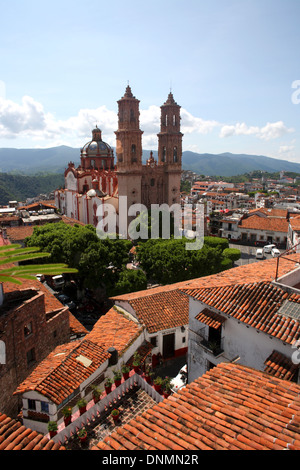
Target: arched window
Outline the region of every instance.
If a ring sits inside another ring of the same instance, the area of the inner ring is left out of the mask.
[[[132,144],[131,149],[131,160],[132,162],[136,162],[137,161],[136,150],[136,145],[134,144]]]
[[[176,126],[176,116],[174,113],[173,118],[173,126]]]
[[[154,187],[155,183],[155,179],[153,177],[150,182],[151,187]]]
[[[178,162],[177,149],[176,145],[173,149],[173,162],[176,163]]]
[[[163,147],[162,152],[162,162],[165,162],[166,160],[166,147]]]
[[[135,121],[134,111],[132,108],[130,111],[130,121],[133,122]]]
[[[0,340],[0,364],[6,364],[6,347],[4,341]]]

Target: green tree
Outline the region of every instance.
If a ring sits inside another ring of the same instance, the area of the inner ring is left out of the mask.
[[[166,240],[161,239],[155,240],[150,240],[137,246],[137,258],[148,279],[162,284],[166,284],[184,281],[190,279],[214,274],[225,269],[232,267],[232,261],[223,255],[223,251],[228,244],[227,240],[218,239],[217,237],[208,237],[207,241],[205,236],[203,248],[199,250],[187,250],[185,245],[189,240],[183,238]],[[211,242],[210,238],[214,238],[214,243]]]
[[[241,256],[241,252],[239,249],[231,248],[226,248],[223,252],[223,256],[229,259],[233,262],[239,260]]]
[[[127,293],[134,292],[147,289],[147,279],[145,273],[141,270],[125,269],[120,273],[118,281],[112,286],[109,291],[109,296],[113,296],[120,295]]]
[[[129,261],[129,251],[132,245],[131,241],[118,239],[114,240],[110,239],[100,239],[97,235],[95,227],[88,225],[83,226],[78,224],[70,226],[62,222],[54,224],[48,224],[34,228],[33,235],[25,240],[26,246],[38,246],[40,250],[50,253],[50,260],[53,262],[63,262],[78,270],[77,279],[81,287],[88,287],[92,289],[99,287],[109,286],[118,281],[120,272],[126,265]]]

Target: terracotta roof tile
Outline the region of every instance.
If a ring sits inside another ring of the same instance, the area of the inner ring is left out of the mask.
[[[266,359],[265,364],[265,372],[269,373],[269,374],[282,379],[288,380],[292,380],[299,369],[299,364],[294,364],[289,358],[285,356],[281,353],[274,350],[271,355]]]
[[[103,441],[94,446],[93,450],[110,450],[114,448],[109,441],[120,444],[123,448],[133,450],[149,449],[156,450],[189,450],[202,449],[235,450],[300,449],[300,385],[272,377],[267,374],[238,364],[223,363],[214,368],[167,399],[149,409],[113,433]],[[291,409],[291,413],[284,412]]]
[[[143,330],[142,325],[120,312],[114,307],[113,307],[97,321],[92,330],[85,338],[96,344],[102,345],[106,350],[111,347],[114,347],[120,354],[124,352],[136,338],[140,335]]]
[[[60,444],[54,443],[54,441],[50,440],[39,433],[23,426],[20,422],[15,420],[0,412],[0,450],[44,450],[48,449],[57,450],[65,450],[65,447]]]
[[[26,237],[32,236],[34,228],[34,226],[18,226],[14,227],[7,227],[6,232],[7,232],[7,236],[12,242],[21,241],[25,240]]]
[[[200,312],[195,318],[199,321],[206,324],[211,327],[217,329],[226,321],[226,318],[206,308]]]
[[[244,323],[290,344],[292,344],[300,338],[300,322],[293,318],[290,318],[278,313],[279,309],[282,305],[283,301],[287,301],[300,304],[300,295],[288,294],[281,288],[269,282],[257,282],[219,287],[192,289],[186,289],[185,292],[203,303],[237,319]]]
[[[279,232],[287,233],[289,225],[288,221],[284,218],[276,217],[262,217],[257,215],[253,215],[249,217],[241,220],[238,226],[242,229],[265,230],[269,230]]]
[[[55,403],[59,404],[78,388],[80,384],[98,369],[110,356],[104,348],[86,339],[79,340],[59,346],[43,360],[25,380],[19,385],[14,394],[22,394],[29,390],[33,390],[47,397]],[[90,365],[85,365],[78,359],[79,355],[91,361]]]

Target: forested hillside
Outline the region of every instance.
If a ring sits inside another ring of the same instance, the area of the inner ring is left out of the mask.
[[[31,176],[23,175],[17,175],[6,173],[0,173],[0,205],[6,205],[11,200],[23,201],[27,198],[38,196],[40,194],[47,194],[56,189],[64,186],[64,174],[44,174]]]

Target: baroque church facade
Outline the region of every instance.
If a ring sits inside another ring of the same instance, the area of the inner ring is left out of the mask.
[[[71,161],[65,171],[65,189],[55,191],[55,201],[62,214],[86,224],[98,225],[97,211],[100,204],[111,204],[119,215],[119,204],[120,196],[127,196],[127,211],[132,204],[141,204],[150,209],[153,204],[166,204],[171,205],[180,203],[180,187],[182,160],[182,139],[183,135],[180,130],[180,107],[175,101],[171,91],[166,101],[161,107],[160,130],[158,134],[158,160],[154,159],[152,152],[146,163],[142,163],[142,138],[143,132],[140,128],[140,117],[139,105],[140,101],[133,96],[130,86],[128,85],[124,95],[118,102],[118,128],[115,132],[116,136],[116,163],[113,150],[107,143],[102,140],[102,132],[97,126],[92,132],[92,140],[81,149],[80,164],[77,168]]]

